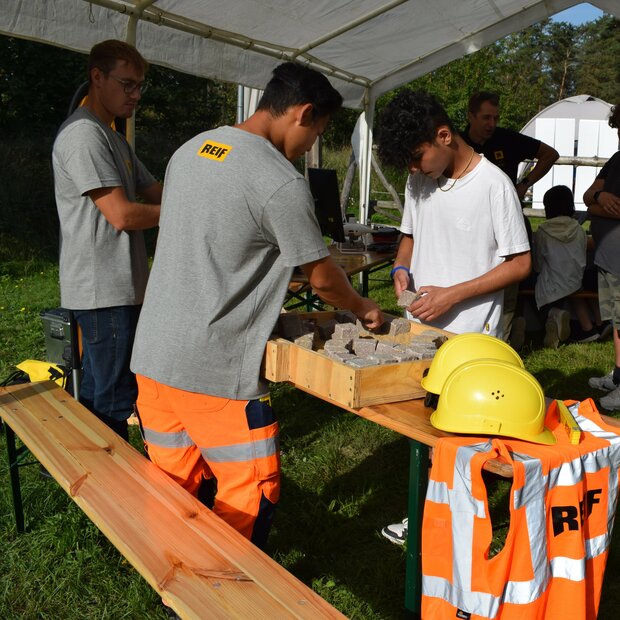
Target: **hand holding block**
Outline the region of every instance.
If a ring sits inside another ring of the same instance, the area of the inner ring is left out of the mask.
[[[397,302],[398,306],[406,308],[419,299],[420,299],[421,295],[413,291],[407,290],[403,290],[400,295]]]

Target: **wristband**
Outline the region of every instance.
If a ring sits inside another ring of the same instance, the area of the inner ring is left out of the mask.
[[[598,203],[598,200],[602,190],[598,190],[600,191],[596,191],[593,196],[594,200],[594,202]]]
[[[403,266],[395,266],[390,272],[390,278],[393,279],[395,273],[399,270],[405,270],[409,275],[409,270],[407,267]]]

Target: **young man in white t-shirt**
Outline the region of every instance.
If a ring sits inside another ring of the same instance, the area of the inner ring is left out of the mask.
[[[395,166],[406,166],[410,173],[407,183],[405,205],[401,226],[402,238],[392,273],[396,295],[407,289],[415,291],[422,296],[407,308],[409,318],[457,333],[476,332],[502,337],[501,319],[504,287],[525,278],[532,268],[529,244],[516,191],[507,176],[466,144],[437,100],[428,93],[405,91],[390,102],[381,115],[378,141],[379,155],[384,163]]]
[[[385,164],[409,169],[401,229],[402,237],[391,274],[397,297],[405,290],[413,290],[421,296],[405,310],[408,318],[456,333],[477,332],[502,338],[503,288],[528,276],[531,269],[531,258],[528,239],[516,190],[507,175],[466,144],[437,100],[425,92],[403,91],[383,109],[378,125],[378,153]],[[401,522],[382,528],[382,535],[395,544],[403,544],[407,537],[408,523],[406,518]]]

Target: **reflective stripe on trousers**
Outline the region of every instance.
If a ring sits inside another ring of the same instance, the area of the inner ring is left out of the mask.
[[[280,492],[280,471],[278,425],[268,399],[239,401],[179,390],[138,375],[138,411],[150,459],[187,490],[196,495],[203,479],[214,477],[217,481],[217,490],[213,511],[260,547],[264,545]]]

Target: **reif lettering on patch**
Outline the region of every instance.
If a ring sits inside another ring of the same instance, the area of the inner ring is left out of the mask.
[[[227,157],[228,153],[232,150],[231,146],[207,140],[200,148],[196,155],[217,161],[223,161]]]

